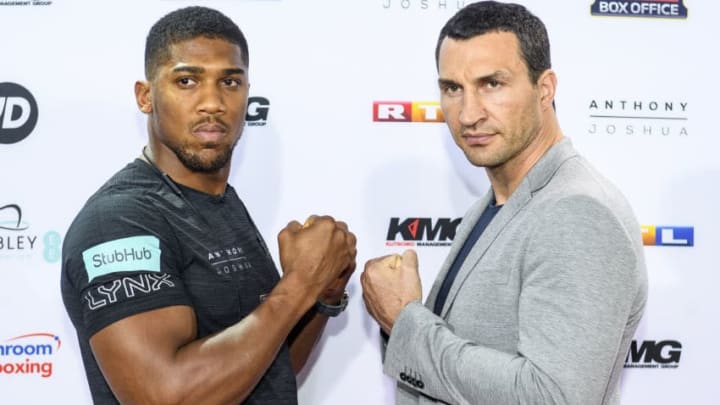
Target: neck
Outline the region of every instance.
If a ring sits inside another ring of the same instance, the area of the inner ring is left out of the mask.
[[[527,174],[547,151],[554,145],[562,140],[563,136],[560,130],[556,120],[552,120],[551,125],[547,128],[541,128],[536,136],[532,139],[528,145],[515,156],[500,166],[485,168],[496,199],[496,204],[501,205],[507,201],[520,184]]]
[[[225,192],[229,175],[230,168],[229,164],[215,172],[200,172],[189,169],[176,158],[171,151],[172,158],[163,157],[168,154],[156,153],[151,144],[144,147],[140,158],[156,168],[160,173],[176,183],[210,195],[221,195]]]

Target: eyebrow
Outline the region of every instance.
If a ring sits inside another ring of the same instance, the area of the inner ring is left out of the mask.
[[[207,70],[202,67],[192,66],[178,66],[172,69],[172,73],[181,73],[186,72],[184,73],[199,74],[203,73]],[[245,74],[245,69],[237,67],[239,68],[227,68],[222,70],[223,75],[232,75],[236,74],[243,75]]]
[[[491,73],[474,79],[473,82],[477,83],[481,83],[486,81],[490,79],[501,79],[509,77],[508,73],[501,70],[498,70]],[[455,85],[460,85],[456,81],[449,79],[438,78],[438,83],[440,86]]]

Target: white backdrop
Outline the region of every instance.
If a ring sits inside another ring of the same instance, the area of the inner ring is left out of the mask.
[[[249,39],[251,96],[267,99],[269,106],[252,105],[250,113],[268,113],[248,126],[234,156],[231,182],[244,199],[274,253],[277,249],[276,234],[289,220],[325,212],[347,221],[358,237],[358,261],[404,249],[387,242],[391,225],[420,218],[419,225],[445,229],[489,188],[483,170],[471,167],[453,144],[444,123],[376,121],[376,103],[438,101],[433,47],[442,24],[466,2],[462,0],[330,0],[100,1],[94,0],[0,1],[0,314],[0,404],[91,403],[74,333],[59,294],[59,248],[66,229],[88,196],[119,168],[138,155],[145,141],[144,116],[135,109],[133,81],[142,78],[144,38],[152,23],[172,9],[195,3],[221,9],[239,24]],[[717,245],[718,176],[715,112],[720,87],[716,76],[719,3],[710,0],[620,1],[575,0],[571,2],[521,1],[547,23],[559,85],[556,103],[563,130],[580,150],[626,193],[648,235],[647,257],[651,296],[622,380],[623,404],[715,404],[719,393],[715,369],[720,356],[713,348],[718,336]],[[331,321],[306,371],[300,377],[300,404],[392,404],[394,385],[381,371],[377,328],[364,311],[357,276],[350,283],[351,302],[345,314]],[[413,240],[397,232],[390,239],[417,245],[426,294],[448,249],[439,236],[418,232]],[[687,18],[591,15],[591,4],[598,2],[633,11],[643,3],[688,8]]]

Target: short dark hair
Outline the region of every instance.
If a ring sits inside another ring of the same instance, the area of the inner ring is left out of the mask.
[[[442,41],[446,38],[466,40],[490,32],[509,32],[515,34],[519,42],[521,56],[527,66],[532,84],[536,83],[539,77],[543,72],[551,67],[550,48],[548,36],[545,26],[541,20],[530,12],[522,5],[492,1],[481,1],[469,4],[460,10],[445,24],[440,33],[435,52],[436,66],[439,67],[439,54]]]
[[[199,37],[216,38],[222,39],[239,46],[245,63],[249,65],[249,53],[246,39],[237,25],[228,17],[219,11],[206,7],[192,6],[170,12],[157,21],[150,30],[146,39],[145,56],[145,70],[146,78],[153,79],[158,66],[170,59],[170,47],[174,44]]]

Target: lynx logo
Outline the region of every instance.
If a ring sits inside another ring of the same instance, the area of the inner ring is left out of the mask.
[[[456,229],[462,218],[451,219],[449,218],[439,218],[433,223],[433,218],[408,218],[401,221],[400,218],[395,217],[391,219],[387,235],[386,246],[449,246],[454,238]],[[402,241],[395,241],[398,234],[402,239]]]
[[[96,310],[111,304],[128,300],[138,296],[145,296],[164,288],[174,288],[175,286],[170,274],[158,274],[143,273],[135,275],[123,277],[119,279],[115,279],[85,292],[82,298],[86,303],[89,310]]]
[[[8,82],[0,83],[0,144],[10,144],[18,142],[29,136],[35,127],[38,117],[38,107],[34,97],[27,89],[17,84]]]
[[[642,238],[644,246],[680,246],[689,247],[694,246],[694,227],[688,227],[659,226],[649,225],[641,225]]]
[[[688,11],[682,0],[650,0],[610,1],[596,0],[591,6],[591,15],[608,16],[652,17],[657,18],[667,18],[686,19]]]
[[[373,104],[373,122],[444,122],[444,118],[440,106],[439,102],[430,101],[426,102],[398,101],[375,101]]]
[[[624,368],[677,368],[679,365],[682,346],[680,342],[673,340],[666,340],[657,342],[652,340],[639,342],[634,339],[631,343],[625,362]]]
[[[267,98],[254,96],[256,97],[248,97],[248,104],[246,116],[246,125],[251,126],[263,126],[267,124],[268,115],[270,106],[270,102]]]

